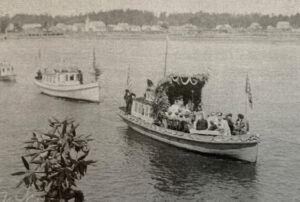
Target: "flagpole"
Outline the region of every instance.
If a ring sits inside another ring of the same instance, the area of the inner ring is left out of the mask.
[[[97,68],[96,67],[96,63],[95,54],[95,48],[93,48],[93,69]]]
[[[129,91],[130,91],[129,87],[130,89],[130,66],[129,64],[127,71],[127,77],[126,86]]]
[[[245,95],[245,115],[247,118],[247,113],[248,109],[247,111],[248,106],[247,108],[248,100],[248,96],[246,92]]]
[[[164,78],[166,76],[167,66],[167,62],[168,48],[168,40],[169,38],[167,33],[166,39],[166,43],[165,56],[164,71]]]

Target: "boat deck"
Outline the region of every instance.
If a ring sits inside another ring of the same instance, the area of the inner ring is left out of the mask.
[[[220,144],[220,143],[227,144],[256,144],[260,141],[257,135],[255,134],[250,134],[234,136],[226,136],[220,135],[216,136],[208,134],[199,134],[187,133],[179,131],[177,131],[165,128],[149,123],[141,119],[125,113],[122,108],[119,113],[119,114],[124,120],[132,123],[142,127],[148,130],[157,132],[157,133],[172,137],[180,138],[181,139],[191,141],[210,143],[215,144],[213,143]]]

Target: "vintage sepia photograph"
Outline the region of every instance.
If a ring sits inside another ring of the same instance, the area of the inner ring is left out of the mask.
[[[0,201],[7,202],[218,202],[300,202],[300,43],[300,0],[0,0]]]

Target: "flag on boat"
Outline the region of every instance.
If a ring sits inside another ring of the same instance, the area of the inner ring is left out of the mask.
[[[154,86],[153,82],[149,79],[147,79],[147,85],[149,88],[153,86]]]
[[[130,66],[128,67],[127,76],[127,80],[126,85],[128,90],[131,91],[132,83],[130,73]]]
[[[168,49],[169,37],[167,33],[166,40],[165,54],[165,58],[164,71],[164,78],[166,76],[167,70],[167,63]]]
[[[245,91],[248,96],[248,100],[250,108],[254,107],[253,106],[253,103],[251,89],[249,78],[247,73],[246,82],[246,86]]]

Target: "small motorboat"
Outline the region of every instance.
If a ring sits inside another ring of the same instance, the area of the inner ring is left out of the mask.
[[[14,71],[14,67],[10,64],[6,62],[1,62],[0,65],[0,81],[16,81],[16,75]]]
[[[76,100],[88,101],[93,102],[100,102],[100,86],[98,81],[90,83],[83,83],[83,75],[81,71],[76,69],[72,69],[70,70],[62,70],[60,71],[56,70],[52,72],[47,71],[43,72],[43,73],[39,70],[35,78],[34,82],[41,92],[48,95],[58,97]]]

